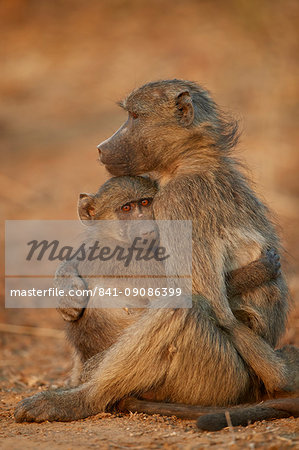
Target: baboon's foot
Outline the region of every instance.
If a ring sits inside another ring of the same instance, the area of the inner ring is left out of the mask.
[[[55,421],[70,421],[85,418],[95,414],[99,412],[86,405],[83,397],[82,392],[79,388],[74,388],[72,389],[63,389],[44,391],[25,399],[18,403],[14,414],[16,422],[32,422]]]
[[[84,306],[82,309],[81,307],[77,308],[64,308],[60,307],[58,308],[59,312],[65,321],[72,322],[78,320],[82,315],[84,311]]]

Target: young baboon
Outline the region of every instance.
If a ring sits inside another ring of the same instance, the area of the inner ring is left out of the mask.
[[[102,185],[96,194],[80,194],[78,205],[78,215],[85,225],[95,220],[101,220],[116,222],[101,222],[101,229],[89,227],[84,236],[84,241],[92,241],[96,239],[106,245],[117,246],[120,242],[126,247],[130,246],[137,232],[138,234],[152,240],[158,240],[157,228],[153,219],[152,199],[157,192],[157,184],[147,177],[121,177],[111,179]],[[67,291],[71,289],[86,290],[87,285],[83,277],[84,272],[88,275],[96,276],[96,270],[100,269],[102,275],[114,275],[121,272],[125,275],[124,261],[114,259],[109,263],[97,265],[95,261],[91,263],[87,258],[80,262],[67,262],[60,265],[56,273],[56,283]],[[88,300],[87,297],[66,296],[61,299],[59,310],[65,320],[70,321],[77,320],[83,312]],[[267,271],[262,277],[272,276],[271,271],[279,268],[273,265],[280,262],[273,252],[273,261],[261,265],[260,271]],[[128,231],[127,227],[131,220],[138,220],[137,229],[133,227]],[[139,269],[141,274],[145,267],[139,262],[138,267],[133,267],[134,273]],[[88,287],[92,287],[90,279]],[[130,264],[135,264],[133,259]],[[147,222],[143,220],[152,220]],[[108,270],[109,274],[104,272]]]
[[[118,246],[125,250],[131,245],[136,233],[149,240],[158,242],[158,234],[153,217],[152,200],[157,191],[157,184],[148,178],[142,177],[120,177],[109,180],[100,188],[96,194],[80,194],[78,205],[78,215],[85,224],[91,223],[96,225],[95,221],[110,221],[100,223],[101,227],[88,227],[83,237],[86,245],[96,241],[112,249]],[[113,296],[108,298],[112,303],[111,308],[97,307],[98,298],[65,296],[60,299],[58,310],[66,322],[66,333],[68,339],[75,349],[75,357],[74,368],[70,383],[74,385],[79,383],[81,367],[89,358],[109,348],[129,325],[136,321],[146,304],[147,300],[140,297],[134,297],[134,304],[125,305],[123,298]],[[115,259],[104,262],[98,260],[91,262],[86,259],[79,262],[65,262],[61,264],[56,273],[55,284],[66,292],[80,290],[90,290],[99,284],[103,288],[108,289],[108,284],[112,283],[113,288],[123,292],[128,285],[128,280],[117,275],[128,273],[128,269],[124,268],[124,261]],[[279,268],[279,262],[277,256],[273,253],[256,262],[255,268],[262,274],[259,279],[261,283],[274,276]],[[147,265],[164,275],[164,269],[160,262],[152,260],[147,262],[137,261],[133,258],[130,264],[130,271],[134,273],[144,275],[148,269]],[[127,229],[131,220],[138,220],[138,228]],[[249,284],[255,283],[253,269],[248,272]],[[143,282],[143,287],[154,282],[145,278]],[[124,307],[116,307],[117,301]],[[241,273],[239,285],[243,282]],[[238,288],[238,276],[236,283]]]
[[[65,296],[60,298],[59,310],[66,322],[66,332],[68,338],[75,350],[75,358],[73,374],[71,380],[72,385],[79,384],[82,365],[90,358],[110,347],[118,338],[126,328],[138,319],[143,310],[134,308],[94,308],[93,299],[86,299],[78,298]],[[152,201],[157,192],[157,184],[148,178],[124,176],[110,179],[100,188],[96,194],[80,194],[78,206],[78,214],[83,221],[102,220],[114,220],[118,225],[119,221],[138,220],[154,220]],[[270,250],[266,255],[242,268],[230,272],[226,277],[227,291],[230,298],[240,295],[265,283],[278,276],[280,269],[279,256]],[[80,290],[93,288],[95,284],[94,278],[83,278],[82,274],[86,272],[86,260],[77,263],[69,262],[64,263],[58,268],[56,278],[56,285],[66,291],[75,290],[80,286]],[[96,230],[92,235],[88,234],[88,239],[96,238],[114,248],[121,243],[123,248],[129,246],[132,239],[125,233],[120,233],[119,225],[111,229],[110,223],[103,236],[103,228],[99,237]],[[123,262],[114,260],[109,263],[108,269],[110,274],[123,273]],[[154,239],[158,239],[158,235],[152,223],[148,222],[148,229],[142,232],[152,231]],[[113,285],[119,289],[123,288],[123,279],[113,278]],[[97,272],[97,263],[93,262],[93,270],[88,269],[89,275]],[[142,264],[137,262],[139,270],[143,270]],[[140,309],[142,305],[141,299],[137,299]],[[165,273],[161,263],[161,274]],[[153,285],[153,279],[148,280]],[[156,268],[160,269],[156,262]]]

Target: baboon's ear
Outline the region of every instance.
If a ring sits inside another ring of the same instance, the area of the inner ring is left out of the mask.
[[[178,119],[181,125],[186,126],[190,126],[192,123],[194,119],[194,110],[193,106],[192,99],[189,92],[187,91],[183,91],[177,96],[176,101],[177,113]]]
[[[93,217],[95,213],[95,195],[93,194],[82,193],[79,195],[78,208],[78,214],[81,220],[93,220]]]

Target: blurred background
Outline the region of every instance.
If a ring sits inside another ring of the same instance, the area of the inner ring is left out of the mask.
[[[283,342],[299,344],[299,174],[298,131],[298,25],[299,2],[295,0],[228,0],[224,1],[176,0],[3,0],[0,5],[1,60],[0,83],[0,137],[1,155],[0,178],[1,218],[1,247],[3,243],[4,219],[75,219],[78,193],[95,191],[108,176],[98,162],[96,145],[113,133],[125,118],[125,113],[114,104],[136,87],[150,80],[176,77],[197,81],[209,89],[218,103],[240,118],[243,135],[237,153],[247,166],[257,191],[275,213],[286,252],[283,261],[295,306],[290,316],[289,328]],[[55,311],[6,310],[2,307],[0,315],[0,321],[13,324],[61,328],[63,323]],[[12,341],[10,335],[1,333],[1,338],[7,346]],[[2,306],[4,282],[1,278]],[[1,269],[5,263],[2,255]]]

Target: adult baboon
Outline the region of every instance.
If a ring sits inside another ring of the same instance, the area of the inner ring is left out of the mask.
[[[200,405],[223,406],[260,399],[262,389],[260,379],[264,382],[267,390],[271,391],[292,384],[291,373],[283,355],[274,352],[273,347],[284,330],[287,310],[286,287],[282,276],[244,295],[235,297],[228,303],[225,285],[225,273],[243,266],[254,260],[269,247],[279,248],[279,243],[265,207],[256,197],[228,152],[235,142],[236,128],[225,120],[207,93],[194,83],[174,80],[148,84],[133,92],[122,105],[130,112],[128,120],[118,133],[100,146],[102,161],[113,175],[135,175],[154,171],[161,187],[153,202],[154,214],[157,220],[193,219],[193,284],[194,300],[192,309],[170,309],[148,310],[134,323],[126,329],[116,342],[103,354],[94,356],[85,377],[86,382],[75,388],[42,392],[21,402],[15,412],[16,421],[71,420],[86,417],[103,410],[108,406],[129,395],[138,395],[154,390],[156,400]]]
[[[154,204],[154,212],[157,220],[193,219],[193,292],[204,295],[213,308],[218,324],[231,334],[234,345],[246,362],[262,381],[269,393],[288,385],[285,365],[272,350],[285,328],[286,314],[288,309],[287,290],[283,276],[229,304],[225,287],[224,274],[255,259],[270,246],[279,249],[279,243],[267,209],[257,198],[230,153],[237,140],[237,124],[227,120],[207,92],[195,83],[178,80],[167,80],[150,83],[132,92],[121,105],[128,113],[128,120],[112,137],[99,145],[100,158],[112,175],[134,175],[146,172],[152,173],[159,181],[160,189]]]

